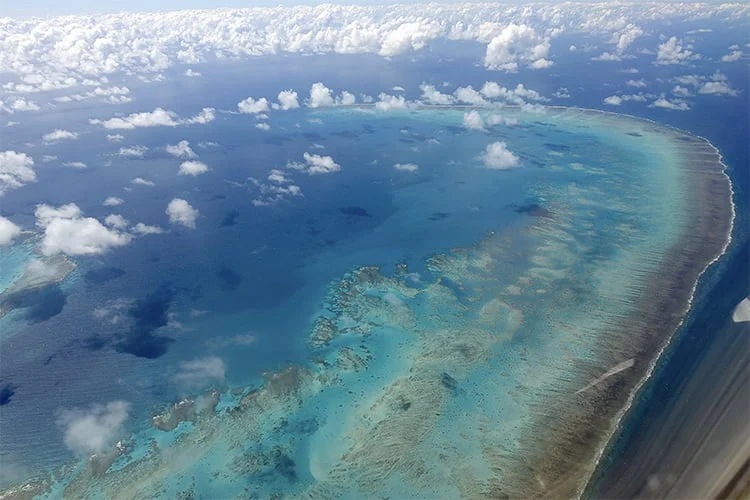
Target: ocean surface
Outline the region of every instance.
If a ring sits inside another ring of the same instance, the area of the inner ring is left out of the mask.
[[[471,132],[462,127],[463,110],[427,110],[373,114],[370,109],[296,110],[270,115],[270,131],[259,130],[251,116],[223,113],[209,126],[132,130],[122,144],[107,144],[104,129],[85,125],[90,117],[111,118],[111,110],[84,106],[29,119],[24,131],[9,129],[3,146],[11,149],[64,123],[86,126],[86,141],[50,147],[61,161],[35,165],[39,181],[2,197],[2,214],[32,229],[36,204],[76,203],[89,216],[101,219],[111,213],[166,229],[100,256],[75,259],[75,269],[60,283],[20,298],[1,319],[0,431],[3,486],[76,460],[63,438],[61,410],[125,400],[131,407],[122,438],[127,450],[110,469],[128,474],[82,477],[69,467],[47,493],[106,491],[128,485],[134,495],[196,491],[215,496],[289,494],[433,494],[443,476],[452,480],[446,494],[491,492],[503,458],[525,456],[517,450],[529,419],[559,383],[573,384],[584,374],[589,381],[607,370],[591,332],[601,328],[591,308],[619,317],[633,312],[634,304],[612,300],[606,308],[595,297],[618,297],[632,270],[651,271],[637,256],[663,253],[683,235],[688,191],[672,151],[646,131],[574,113],[574,118],[499,111],[520,121]],[[748,129],[746,76],[740,67],[726,71],[743,93],[735,100],[724,99],[680,115],[626,104],[619,110],[666,123],[711,140],[720,150],[734,182],[738,218],[730,254],[704,276],[691,315],[633,408],[610,455],[614,458],[636,440],[629,435],[664,406],[713,338],[702,333],[719,324],[749,290],[742,272],[747,246],[748,141],[735,131]],[[207,105],[230,110],[246,95],[274,95],[282,86],[301,89],[335,72],[336,86],[372,94],[396,84],[415,90],[428,72],[436,83],[456,75],[433,60],[365,57],[374,77],[365,82],[347,55],[329,59],[288,57],[286,61],[258,59],[253,70],[229,65],[217,67],[210,83],[200,79],[154,86],[124,113],[163,105],[187,117]],[[187,419],[168,432],[153,427],[151,418],[187,396],[210,408],[214,388],[219,395],[215,415]],[[10,286],[35,254],[32,234],[1,253],[0,287]],[[162,148],[186,139],[211,170],[198,178],[177,175],[178,162]],[[184,198],[201,211],[195,230],[169,226],[164,210],[173,197]],[[500,171],[484,167],[481,157],[487,145],[502,140],[519,158],[519,167]],[[285,166],[303,160],[304,153],[331,155],[341,171],[310,176]],[[271,169],[281,169],[302,192],[266,206]],[[598,88],[615,73],[592,72],[591,92],[579,92],[569,104],[598,108],[609,91]],[[412,435],[423,443],[412,461],[391,462],[402,451],[386,438]],[[526,84],[549,96],[558,85],[574,89],[579,75],[560,73],[555,81]],[[185,375],[193,361],[220,359],[226,372]],[[131,144],[151,147],[142,159],[118,157],[115,151]],[[464,84],[482,85],[488,72],[467,65]],[[475,443],[491,442],[501,453],[493,458]],[[124,198],[119,207],[101,206],[108,195]],[[85,161],[86,171],[61,166],[62,161]],[[417,164],[414,172],[394,169],[395,164]],[[136,176],[154,182],[154,186],[132,185]],[[573,360],[592,361],[582,374]],[[642,69],[657,79],[662,68]]]
[[[639,287],[639,276],[659,269],[641,257],[666,253],[685,232],[689,184],[685,184],[679,140],[645,122],[594,112],[548,110],[545,114],[502,110],[507,121],[478,132],[462,128],[463,108],[382,113],[351,108],[288,112],[270,118],[271,131],[259,131],[245,115],[225,115],[202,140],[216,142],[200,154],[212,170],[198,179],[177,177],[174,164],[145,133],[132,139],[151,148],[143,160],[109,158],[101,151],[77,152],[91,167],[69,191],[44,192],[44,182],[29,187],[23,197],[53,204],[74,201],[89,215],[101,217],[112,210],[101,206],[104,195],[119,194],[134,176],[150,180],[155,186],[132,186],[116,211],[128,219],[165,226],[164,206],[176,192],[201,211],[196,227],[147,236],[122,249],[80,262],[68,278],[17,306],[1,319],[5,354],[2,372],[13,375],[11,399],[1,416],[14,424],[14,433],[3,435],[3,453],[21,468],[39,469],[57,464],[69,453],[60,439],[60,409],[122,400],[132,404],[124,452],[105,476],[72,475],[50,491],[66,488],[66,494],[174,494],[187,489],[222,497],[245,493],[262,497],[274,493],[344,494],[478,494],[496,482],[520,480],[496,463],[524,461],[523,440],[549,394],[576,383],[579,388],[607,368],[614,340],[603,335],[610,324],[637,310],[628,290]],[[162,419],[180,424],[161,431],[150,426],[155,407],[215,388],[195,404],[209,409],[181,416],[167,410]],[[341,171],[310,176],[285,166],[312,150],[332,151]],[[506,170],[486,168],[482,155],[489,143],[505,141],[518,157],[519,167]],[[280,169],[302,192],[269,202],[269,170]],[[180,371],[194,363],[218,359],[227,367],[226,378]],[[467,484],[438,482],[443,474],[476,478]],[[6,210],[29,213],[29,206],[9,200]],[[418,165],[414,171],[393,168],[397,163]],[[23,261],[11,251],[7,266]],[[29,450],[29,441],[48,444]]]

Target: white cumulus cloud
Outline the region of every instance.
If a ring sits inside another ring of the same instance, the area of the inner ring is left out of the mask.
[[[397,163],[393,165],[396,170],[397,170],[409,172],[413,172],[417,171],[420,167],[416,164],[412,163]]]
[[[485,126],[484,121],[481,116],[475,109],[469,112],[463,114],[463,124],[465,128],[475,130],[484,130]]]
[[[78,133],[62,129],[57,129],[52,132],[43,135],[42,139],[44,143],[53,143],[58,142],[64,140],[74,140],[78,138]]]
[[[550,43],[549,37],[540,34],[532,27],[525,24],[518,24],[512,23],[507,26],[496,36],[491,40],[486,49],[484,63],[487,68],[492,70],[517,71],[519,63],[537,69],[548,67],[552,63],[545,58],[549,55]]]
[[[179,168],[179,175],[197,176],[207,172],[209,170],[206,164],[200,161],[190,160],[182,163]]]
[[[519,164],[519,158],[507,148],[507,144],[504,142],[495,142],[487,145],[485,152],[480,157],[487,168],[503,170],[512,168]]]
[[[679,64],[683,64],[689,60],[699,58],[699,56],[694,54],[690,49],[683,44],[683,42],[676,37],[673,36],[665,42],[659,45],[657,51],[656,64],[662,65]]]
[[[296,162],[290,162],[287,164],[287,168],[303,171],[311,175],[333,173],[341,170],[341,166],[335,162],[331,156],[325,156],[307,153],[303,154],[304,163]]]
[[[240,113],[247,114],[256,114],[265,112],[269,110],[269,101],[265,98],[256,99],[249,97],[239,102],[237,106]]]
[[[21,232],[21,228],[7,218],[0,216],[0,247],[9,245]]]
[[[198,155],[193,151],[189,144],[189,141],[183,140],[174,145],[167,145],[165,148],[167,153],[173,156],[178,158],[191,159],[197,158]]]
[[[122,401],[113,401],[103,405],[94,405],[87,410],[79,409],[67,409],[60,412],[57,423],[64,429],[64,441],[67,447],[78,456],[86,457],[106,450],[113,445],[123,432],[123,425],[128,417],[130,407],[129,403]]]
[[[285,110],[299,108],[298,95],[296,91],[290,90],[280,91],[277,97],[279,103],[278,105],[280,109]]]
[[[89,120],[90,123],[100,125],[107,129],[129,129],[155,127],[164,126],[171,127],[175,127],[179,125],[190,124],[209,123],[215,119],[215,110],[212,108],[203,108],[200,113],[190,118],[182,119],[174,112],[158,107],[150,112],[133,113],[123,118],[117,117],[106,120],[93,119]]]
[[[199,210],[192,207],[185,199],[175,198],[169,202],[165,212],[169,216],[169,221],[173,224],[179,224],[192,229],[195,229],[196,225],[196,220],[199,215]]]
[[[100,254],[114,248],[126,245],[131,241],[132,236],[115,228],[108,228],[95,218],[85,216],[78,206],[74,204],[63,205],[57,208],[44,204],[39,204],[35,209],[36,225],[45,232],[41,244],[42,252],[46,255],[53,255],[61,252],[71,256]]]
[[[19,188],[26,184],[37,181],[36,173],[33,169],[34,162],[32,158],[24,153],[9,150],[0,152],[0,197],[9,190]]]

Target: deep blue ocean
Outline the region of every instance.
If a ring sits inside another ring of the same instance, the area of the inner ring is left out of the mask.
[[[35,164],[39,182],[5,193],[0,208],[20,226],[33,228],[35,205],[76,203],[87,215],[101,219],[111,213],[170,230],[164,234],[146,236],[104,255],[77,259],[78,267],[65,281],[28,298],[27,303],[0,319],[0,385],[13,389],[9,401],[0,408],[1,459],[23,473],[57,465],[73,457],[61,438],[58,410],[123,399],[134,404],[127,427],[134,431],[148,426],[153,409],[189,394],[189,389],[173,381],[184,360],[217,355],[227,364],[225,387],[260,385],[262,374],[309,361],[307,333],[332,284],[359,266],[381,266],[385,275],[393,275],[395,263],[406,263],[410,271],[424,276],[427,257],[458,247],[469,247],[489,234],[523,224],[527,216],[516,209],[541,201],[529,195],[539,179],[533,168],[499,173],[471,165],[489,139],[435,121],[405,122],[399,115],[362,120],[354,129],[347,118],[327,110],[321,123],[307,121],[316,114],[304,109],[271,114],[269,131],[258,130],[252,117],[226,112],[247,96],[274,96],[281,90],[295,88],[302,97],[313,82],[322,81],[330,88],[372,95],[402,85],[406,98],[418,99],[420,82],[479,87],[489,79],[510,87],[520,82],[550,98],[550,104],[611,110],[601,102],[631,76],[621,73],[623,65],[589,61],[590,53],[555,53],[556,67],[543,75],[526,69],[510,75],[489,72],[477,64],[482,53],[478,44],[453,42],[454,61],[447,65],[428,50],[387,60],[373,55],[284,56],[204,67],[202,78],[180,78],[181,68],[162,83],[127,82],[137,99],[117,109],[123,113],[150,110],[159,106],[189,117],[208,105],[219,110],[216,121],[208,125],[129,130],[122,143],[108,143],[104,135],[115,132],[88,124],[90,118],[110,119],[113,109],[84,103],[53,113],[33,115],[3,133],[3,149],[30,150],[24,144],[55,128],[82,129],[80,140],[31,151],[35,157],[54,153],[60,161]],[[689,112],[670,112],[627,101],[614,110],[664,123],[706,138],[721,151],[734,185],[737,215],[729,254],[705,273],[690,315],[627,418],[611,459],[628,446],[629,432],[665,408],[711,344],[724,341],[711,335],[750,291],[748,256],[750,85],[747,62],[721,66],[739,96],[698,96]],[[267,207],[253,206],[261,191],[249,177],[263,182],[270,169],[301,161],[305,152],[332,156],[343,168],[334,174],[293,177],[304,194]],[[179,162],[161,149],[187,139],[211,171],[198,178],[176,175]],[[196,229],[170,228],[163,210],[173,197],[184,198],[200,210]],[[641,77],[668,90],[674,69],[632,60]],[[491,138],[513,144],[530,159],[547,155],[524,146],[523,135],[509,127]],[[142,160],[113,155],[119,146],[148,145]],[[717,35],[703,52],[720,54],[738,35],[728,32],[724,41]],[[716,63],[705,60],[686,72],[712,74]],[[126,202],[117,208],[101,206],[107,196],[120,196]],[[395,163],[421,165],[416,173],[393,170]],[[61,161],[81,161],[89,166],[84,171],[63,167]],[[154,182],[154,187],[129,184],[137,176]],[[553,92],[567,87],[571,98],[553,98]]]

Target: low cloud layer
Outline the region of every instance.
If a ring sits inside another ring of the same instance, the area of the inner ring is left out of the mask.
[[[95,405],[87,409],[67,409],[60,412],[57,422],[64,432],[64,443],[75,455],[84,457],[104,451],[113,446],[117,439],[123,435],[123,426],[129,415],[130,404],[124,401],[115,401],[102,405]]]
[[[26,154],[13,151],[4,151],[0,153],[0,197],[8,190],[19,188],[26,184],[37,181],[36,173],[33,169],[34,162],[32,158]]]
[[[503,170],[512,168],[518,165],[520,159],[515,154],[508,150],[506,142],[495,142],[487,145],[485,152],[480,157],[486,167],[492,169]]]
[[[41,204],[35,210],[36,226],[42,230],[44,235],[41,244],[41,250],[46,255],[52,255],[62,253],[72,256],[101,254],[111,249],[127,245],[132,240],[132,236],[117,227],[107,227],[98,220],[91,217],[86,217],[78,206],[74,204],[68,204],[57,207]]]
[[[191,206],[185,199],[176,198],[170,201],[165,211],[169,218],[170,223],[184,226],[191,229],[195,229],[196,225],[196,220],[199,215],[199,211]]]

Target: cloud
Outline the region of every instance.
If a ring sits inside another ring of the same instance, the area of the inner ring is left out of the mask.
[[[502,170],[509,169],[517,165],[520,158],[508,150],[505,142],[495,142],[487,145],[485,152],[480,157],[487,168]]]
[[[122,230],[127,228],[129,223],[125,218],[120,215],[112,214],[106,216],[104,220],[105,224],[116,229]]]
[[[102,254],[114,248],[126,245],[131,241],[132,236],[115,228],[108,228],[96,219],[91,217],[85,217],[79,207],[74,204],[63,205],[56,208],[45,204],[41,204],[36,207],[35,213],[37,226],[45,232],[41,244],[42,253],[49,256],[59,253],[64,253],[70,256]]]
[[[734,50],[729,54],[725,55],[721,57],[721,61],[724,62],[733,62],[741,59],[743,55],[743,51],[739,50]]]
[[[488,117],[486,121],[487,125],[496,125],[503,124],[509,126],[518,125],[518,120],[514,118],[510,118],[504,117],[499,114],[493,114]]]
[[[169,217],[170,224],[179,224],[192,229],[195,229],[196,225],[196,220],[199,215],[199,211],[191,206],[185,199],[176,198],[170,201],[165,212]]]
[[[106,137],[107,140],[113,142],[120,142],[126,138],[122,135],[118,134],[107,134]]]
[[[500,34],[492,38],[486,49],[486,53],[484,61],[485,67],[492,70],[517,71],[520,63],[525,63],[528,68],[538,69],[550,66],[552,62],[545,59],[549,55],[550,43],[549,37],[541,35],[533,28],[525,24],[517,24],[511,23],[502,30]]]
[[[120,148],[117,154],[124,157],[135,157],[142,158],[149,149],[147,146],[133,146],[129,147]]]
[[[453,104],[454,100],[452,96],[438,91],[435,86],[423,83],[419,86],[422,91],[421,100],[429,104],[440,105],[448,105]]]
[[[144,179],[140,177],[137,177],[132,180],[131,179],[131,183],[135,185],[139,185],[151,187],[155,186],[155,183],[152,181]]]
[[[78,456],[86,457],[107,450],[123,433],[123,425],[128,417],[130,406],[126,401],[113,401],[103,405],[93,405],[88,410],[78,409],[65,409],[60,412],[57,422],[64,430],[64,441],[67,447]]]
[[[196,71],[191,68],[189,68],[183,73],[188,77],[199,77],[203,75],[201,73]]]
[[[147,225],[140,222],[132,227],[132,232],[139,235],[143,235],[160,234],[164,233],[163,229],[157,226]]]
[[[619,55],[608,52],[603,52],[602,54],[598,56],[592,57],[592,60],[597,61],[621,61],[622,59]]]
[[[0,247],[9,245],[13,240],[21,234],[21,228],[14,223],[8,219],[0,215]]]
[[[215,119],[215,110],[212,108],[203,108],[200,113],[190,118],[182,119],[174,112],[158,107],[150,112],[133,113],[123,118],[117,117],[106,120],[93,119],[89,120],[90,123],[100,125],[107,129],[129,129],[155,127],[161,126],[174,127],[179,125],[200,124],[209,123]]]
[[[683,64],[689,60],[698,58],[701,56],[695,54],[687,47],[683,47],[683,42],[676,37],[673,36],[665,42],[659,45],[657,51],[656,64],[660,65]]]
[[[665,109],[669,110],[686,111],[690,109],[690,106],[686,102],[679,99],[669,100],[663,97],[661,97],[650,104],[649,107],[653,107]]]
[[[475,91],[472,86],[465,87],[458,87],[454,93],[457,101],[478,106],[484,106],[489,104],[479,92]]]
[[[9,190],[19,188],[28,183],[36,182],[37,178],[35,172],[32,167],[34,163],[33,159],[24,153],[9,150],[0,152],[0,196]]]
[[[708,81],[703,83],[698,90],[698,94],[723,95],[728,95],[735,96],[739,93],[730,87],[725,81]]]
[[[104,200],[103,205],[106,206],[112,207],[113,206],[118,206],[124,203],[124,202],[121,198],[115,197],[109,197]]]
[[[375,107],[379,110],[384,111],[388,111],[396,109],[407,109],[409,106],[409,104],[403,96],[395,96],[383,93],[380,93],[378,97],[380,100],[375,103]]]
[[[647,87],[647,83],[644,79],[634,80],[630,80],[626,81],[626,85],[631,87],[638,88],[643,88]]]
[[[334,98],[332,90],[327,87],[321,82],[317,82],[312,84],[310,91],[310,96],[307,102],[307,105],[312,108],[330,107],[337,105],[353,105],[356,101],[356,97],[351,93],[347,91],[342,91],[338,97]]]
[[[750,14],[746,5],[740,3],[721,5],[675,3],[644,8],[642,4],[625,2],[607,2],[587,4],[542,2],[523,6],[492,4],[441,4],[439,8],[415,9],[413,5],[324,5],[289,7],[202,10],[199,17],[193,11],[136,13],[20,19],[3,26],[4,35],[0,41],[0,73],[15,76],[8,88],[15,92],[35,92],[67,88],[90,84],[101,87],[103,75],[135,75],[146,81],[162,80],[161,73],[177,65],[195,65],[217,61],[283,53],[314,54],[330,53],[351,54],[368,53],[391,57],[422,49],[435,40],[469,40],[492,46],[485,57],[488,64],[501,67],[529,65],[543,66],[550,38],[564,30],[566,34],[609,35],[616,51],[624,51],[639,36],[640,24],[692,22],[746,22]],[[521,27],[531,31],[527,36]]]
[[[417,171],[420,167],[416,164],[412,163],[407,163],[403,164],[399,163],[395,163],[393,167],[397,170],[409,172],[413,172]]]
[[[199,161],[192,160],[190,161],[186,161],[181,164],[179,168],[179,175],[197,176],[207,172],[209,170],[206,164]]]
[[[292,162],[287,164],[287,167],[297,170],[301,170],[311,175],[318,174],[325,174],[340,171],[341,169],[340,165],[333,160],[331,156],[322,156],[305,152],[303,156],[305,163],[300,163]]]
[[[256,114],[265,112],[269,110],[269,101],[265,98],[256,99],[249,97],[239,102],[237,106],[240,113],[247,114]]]
[[[463,123],[464,127],[468,129],[479,130],[484,130],[484,122],[480,114],[475,110],[468,112],[463,114]]]
[[[269,124],[265,123],[257,123],[256,125],[255,123],[255,128],[262,130],[267,131],[271,129],[271,127]]]
[[[604,104],[616,106],[620,106],[623,101],[621,97],[615,95],[607,97],[603,100]]]
[[[78,169],[85,169],[89,167],[84,163],[79,161],[75,161],[73,162],[65,162],[64,161],[63,166],[70,167]]]
[[[43,135],[42,139],[44,143],[53,143],[58,142],[64,140],[74,140],[79,137],[78,133],[77,133],[62,129],[57,129],[52,132]]]
[[[180,369],[174,378],[175,382],[188,388],[194,389],[203,387],[214,384],[223,384],[227,368],[223,360],[215,356],[209,356],[207,357],[199,358],[189,361],[180,362]]]
[[[277,98],[279,102],[279,108],[283,110],[287,110],[292,109],[299,108],[298,97],[297,91],[289,90],[279,92],[279,93]]]
[[[191,159],[197,158],[199,156],[190,148],[188,140],[183,140],[174,145],[167,145],[165,148],[167,153],[173,156],[178,158]]]

